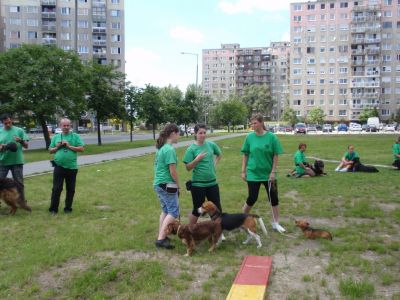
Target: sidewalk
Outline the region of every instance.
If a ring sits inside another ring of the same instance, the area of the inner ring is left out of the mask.
[[[105,153],[93,155],[78,155],[78,165],[80,166],[89,165],[93,164],[100,163],[107,161],[123,159],[131,157],[135,157],[149,154],[154,153],[156,149],[155,146],[150,146],[148,147],[143,147],[112,152]],[[37,175],[45,173],[52,172],[53,168],[51,167],[50,162],[51,157],[49,154],[49,160],[30,163],[26,163],[24,166],[24,176],[30,176]],[[237,137],[246,135],[248,133],[236,133],[227,135],[207,138],[211,141],[215,141]],[[193,141],[187,141],[183,142],[180,142],[174,146],[177,148],[187,146],[193,143]]]

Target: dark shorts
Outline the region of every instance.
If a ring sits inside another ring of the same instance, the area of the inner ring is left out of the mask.
[[[265,188],[267,195],[272,206],[277,206],[279,205],[278,192],[277,183],[275,180],[271,185],[271,189],[269,193],[268,190],[268,181],[258,182],[251,181],[247,181],[248,189],[248,197],[245,203],[249,206],[253,206],[256,202],[258,198],[260,186],[263,184]]]
[[[192,214],[197,217],[201,216],[200,215],[197,210],[201,207],[207,197],[207,200],[213,202],[222,213],[222,210],[220,200],[219,188],[218,184],[212,186],[208,187],[200,187],[192,186],[191,191],[193,207]]]

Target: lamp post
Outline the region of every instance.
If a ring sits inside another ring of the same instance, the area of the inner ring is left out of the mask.
[[[181,52],[182,55],[191,55],[196,56],[196,89],[198,86],[198,54],[196,53],[185,52]]]

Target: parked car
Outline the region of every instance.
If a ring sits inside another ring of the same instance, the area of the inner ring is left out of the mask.
[[[332,125],[330,124],[324,124],[322,128],[322,131],[325,132],[332,132]]]
[[[62,129],[58,127],[56,128],[55,129],[54,133],[57,134],[62,133]]]
[[[394,132],[395,130],[395,125],[393,124],[389,124],[387,125],[382,129],[385,131],[389,131]]]
[[[295,133],[299,133],[306,134],[306,125],[303,123],[297,123],[295,126]]]
[[[307,127],[307,133],[310,132],[317,132],[317,128],[315,124],[308,124]]]
[[[362,131],[362,126],[360,124],[356,123],[350,123],[349,127],[348,128],[349,131]]]
[[[344,131],[342,132],[347,132],[348,130],[348,126],[346,124],[342,123],[338,125],[337,130],[339,132]]]
[[[29,129],[29,133],[33,134],[42,133],[43,133],[43,131],[41,127],[36,127]]]
[[[89,133],[89,128],[81,126],[78,126],[77,130],[79,134],[80,133]]]
[[[292,132],[293,130],[293,128],[292,127],[288,125],[289,126],[285,126],[285,132]]]

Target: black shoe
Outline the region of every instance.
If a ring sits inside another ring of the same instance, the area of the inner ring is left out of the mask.
[[[68,214],[72,213],[72,209],[64,209],[64,213],[67,214]]]
[[[170,244],[170,241],[166,239],[162,239],[164,240],[157,240],[155,243],[155,244],[157,248],[174,249],[175,247],[174,245]]]

